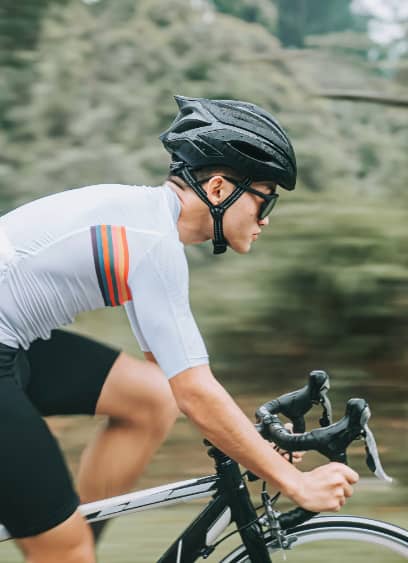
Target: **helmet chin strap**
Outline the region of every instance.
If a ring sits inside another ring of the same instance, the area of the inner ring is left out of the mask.
[[[223,202],[218,205],[213,205],[207,196],[205,191],[195,177],[192,169],[183,162],[172,162],[170,166],[170,171],[175,174],[179,175],[195,192],[208,207],[213,218],[214,229],[213,250],[213,254],[221,254],[226,252],[228,244],[223,232],[223,217],[226,210],[243,194],[246,189],[252,182],[250,178],[246,178],[241,182],[237,183],[234,190]]]

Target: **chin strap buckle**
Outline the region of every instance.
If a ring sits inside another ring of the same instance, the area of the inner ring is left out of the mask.
[[[215,255],[225,253],[227,249],[227,244],[224,242],[218,241],[213,240],[213,254]]]
[[[218,206],[211,206],[210,211],[213,218],[214,228],[213,250],[213,254],[221,254],[226,252],[227,248],[227,243],[224,237],[222,223],[223,216],[226,209],[223,205]]]

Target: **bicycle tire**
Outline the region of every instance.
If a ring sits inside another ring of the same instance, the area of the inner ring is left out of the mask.
[[[308,543],[329,540],[341,540],[343,549],[345,540],[364,542],[379,545],[401,556],[401,561],[408,558],[408,531],[392,524],[368,518],[344,515],[346,516],[317,516],[305,523],[287,531],[286,536],[290,543],[293,539],[292,549],[288,552],[289,560],[293,561],[293,556],[297,550],[301,553],[301,546]],[[246,552],[245,546],[241,545],[221,560],[221,563],[242,563],[250,561]],[[269,534],[265,534],[265,540],[271,554],[280,550],[276,540]]]

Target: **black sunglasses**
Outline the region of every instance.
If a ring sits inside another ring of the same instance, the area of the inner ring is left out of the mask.
[[[252,193],[262,198],[264,201],[261,205],[259,212],[258,219],[261,220],[265,219],[272,211],[280,195],[276,193],[266,194],[252,188],[245,181],[243,182],[245,185],[244,190],[248,192]],[[233,183],[236,187],[239,183],[242,187],[242,183],[240,183],[236,180],[227,176],[223,176],[226,180]]]
[[[264,200],[260,207],[258,218],[261,220],[265,219],[269,215],[273,209],[279,197],[279,194],[275,193],[270,194],[266,194],[250,187],[246,187],[245,190],[256,195],[260,197]]]
[[[221,176],[230,182],[236,187],[239,185],[246,191],[254,194],[262,198],[264,201],[261,206],[259,212],[258,219],[261,220],[265,219],[271,212],[275,205],[279,196],[277,193],[267,194],[264,193],[249,187],[249,181],[244,180],[243,182],[239,182],[239,181],[233,178],[223,175]],[[211,179],[211,175],[210,177],[203,179],[199,181],[200,184],[204,183]]]

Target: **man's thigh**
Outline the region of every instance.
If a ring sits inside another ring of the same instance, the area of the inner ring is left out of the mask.
[[[74,333],[58,330],[54,330],[50,340],[36,340],[27,352],[25,359],[28,363],[29,377],[25,383],[26,393],[30,399],[44,416],[59,414],[94,414],[97,402],[104,384],[112,367],[120,354],[118,350],[104,344]]]

